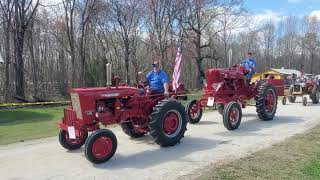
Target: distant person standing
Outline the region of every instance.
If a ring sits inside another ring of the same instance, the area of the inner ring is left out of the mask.
[[[254,57],[253,59],[253,54],[250,52],[247,53],[247,58],[242,61],[241,64],[248,73],[246,75],[247,78],[250,79],[251,79],[254,74],[255,74],[256,70],[256,61]]]

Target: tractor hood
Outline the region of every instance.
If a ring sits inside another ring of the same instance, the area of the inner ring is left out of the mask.
[[[85,88],[78,88],[70,89],[68,94],[75,93],[79,94],[79,96],[91,96],[95,98],[96,99],[115,98],[117,98],[127,96],[131,96],[138,92],[138,89],[134,87],[122,86],[117,87],[119,88],[113,87],[103,87]]]

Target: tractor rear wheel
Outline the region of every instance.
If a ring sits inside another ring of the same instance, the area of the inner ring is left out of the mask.
[[[116,151],[117,147],[117,139],[115,135],[112,131],[105,129],[100,129],[90,135],[86,142],[85,149],[85,155],[88,160],[93,163],[102,163],[107,161],[111,158],[112,158]]]
[[[313,104],[318,104],[319,102],[319,87],[316,85],[315,85],[312,90],[312,93],[310,95],[310,99],[311,99]]]
[[[255,100],[256,98],[256,110],[260,119],[265,121],[272,120],[276,112],[277,106],[277,96],[274,87],[267,83],[263,83],[258,89],[258,90]]]
[[[66,148],[64,149],[73,150],[80,149],[85,143],[88,136],[88,133],[83,131],[79,132],[81,133],[81,136],[79,138],[75,139],[71,139],[69,138],[69,134],[66,130],[62,129],[60,129],[59,134],[59,141],[62,147]]]
[[[223,111],[223,121],[224,125],[228,130],[232,130],[237,129],[241,122],[242,116],[242,110],[240,105],[238,104],[240,103],[234,102],[232,101],[227,104]]]
[[[187,122],[187,116],[185,112],[184,108],[180,102],[173,100],[164,100],[160,102],[154,108],[154,110],[151,115],[151,120],[149,124],[150,131],[150,135],[154,138],[156,143],[162,146],[172,146],[179,142],[184,136],[186,130]]]
[[[143,132],[138,132],[135,130],[133,125],[132,122],[125,122],[127,123],[123,123],[122,122],[121,127],[124,133],[131,137],[132,138],[137,138],[142,137],[146,134]]]
[[[289,90],[289,94],[288,99],[290,103],[294,103],[296,99],[296,96],[292,95],[293,91],[293,87],[290,87]]]
[[[203,111],[201,106],[199,107],[198,103],[197,105],[197,100],[192,100],[188,101],[188,102],[186,106],[186,110],[185,108],[188,117],[189,123],[194,124],[195,124],[201,121]]]

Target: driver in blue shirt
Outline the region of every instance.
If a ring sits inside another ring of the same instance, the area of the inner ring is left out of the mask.
[[[248,73],[246,75],[247,78],[250,79],[251,79],[254,74],[255,74],[256,70],[256,62],[255,57],[254,59],[251,52],[248,52],[247,57],[247,58],[242,61],[241,64]]]
[[[152,65],[153,66],[153,70],[149,72],[146,76],[149,86],[149,90],[151,91],[151,94],[163,94],[163,93],[168,96],[169,94],[169,90],[168,77],[166,73],[161,69],[159,65],[159,61],[154,61]],[[142,74],[140,71],[139,74]]]

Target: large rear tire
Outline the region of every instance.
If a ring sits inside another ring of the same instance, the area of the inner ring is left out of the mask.
[[[201,107],[198,106],[197,101],[198,100],[192,100],[188,101],[188,102],[186,106],[186,110],[185,108],[186,111],[189,122],[189,123],[194,124],[199,123],[202,117],[202,115],[203,111]]]
[[[241,122],[242,116],[242,110],[240,104],[236,102],[229,102],[224,109],[223,114],[223,121],[225,128],[227,128],[229,130],[233,130],[238,128]]]
[[[296,99],[296,96],[292,95],[293,91],[293,87],[290,87],[289,90],[289,94],[288,99],[290,103],[294,103]]]
[[[143,132],[137,132],[134,128],[132,122],[125,122],[127,123],[123,123],[122,122],[121,127],[124,133],[128,135],[128,136],[132,138],[137,138],[142,137],[146,134]]]
[[[184,108],[180,102],[173,100],[163,100],[156,105],[152,114],[151,115],[151,120],[149,124],[150,131],[150,135],[154,138],[156,143],[162,146],[172,146],[179,142],[183,138],[185,133],[188,120]]]
[[[312,90],[312,93],[310,95],[310,99],[311,99],[313,104],[318,104],[319,102],[319,87],[316,85],[315,84]]]
[[[59,134],[59,141],[62,147],[66,148],[64,149],[73,150],[80,149],[85,143],[88,136],[88,133],[83,131],[81,131],[81,136],[79,138],[75,139],[70,139],[67,131],[63,129],[60,129]]]
[[[260,119],[266,121],[272,120],[275,115],[277,107],[277,98],[276,91],[274,88],[274,87],[267,83],[263,83],[258,89],[258,92],[256,98],[256,110]]]
[[[112,158],[116,151],[117,147],[117,139],[113,132],[109,130],[105,129],[100,129],[90,135],[86,142],[85,149],[85,155],[87,159],[91,162],[96,164],[105,162]]]

